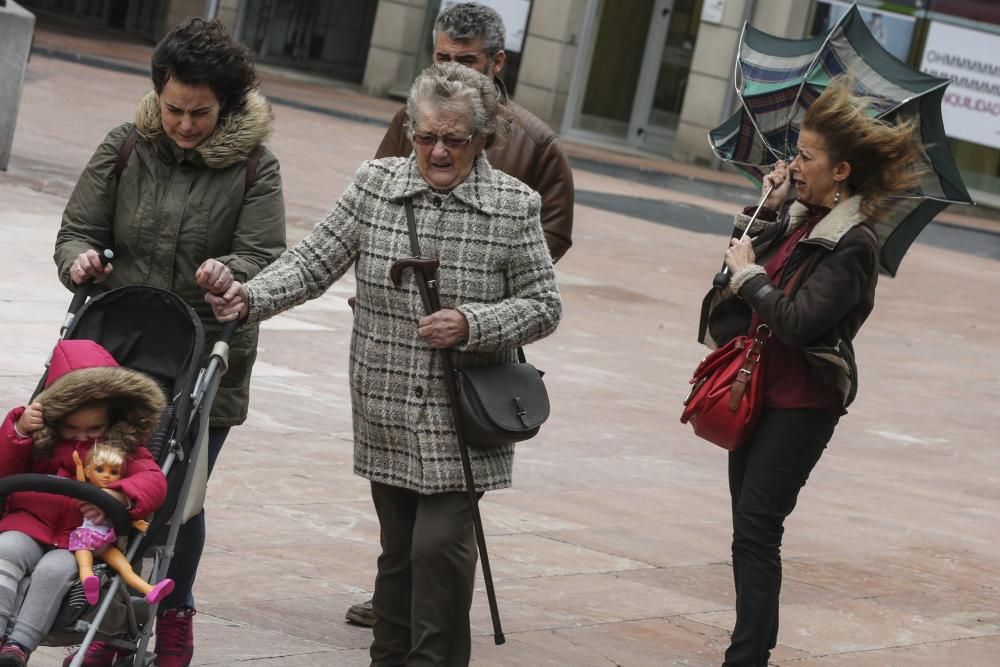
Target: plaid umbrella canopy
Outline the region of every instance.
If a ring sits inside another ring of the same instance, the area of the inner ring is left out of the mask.
[[[949,80],[923,74],[895,58],[872,36],[855,4],[826,35],[800,40],[778,38],[744,24],[735,69],[735,81],[742,108],[708,135],[709,142],[716,156],[739,167],[749,178],[759,184],[770,163],[794,157],[802,115],[836,75],[850,75],[854,94],[870,99],[869,114],[888,121],[914,118],[926,152],[923,178],[918,190],[891,199],[887,213],[874,222],[880,245],[880,269],[894,276],[906,251],[923,228],[950,203],[972,203],[948,147],[941,117],[941,101]]]

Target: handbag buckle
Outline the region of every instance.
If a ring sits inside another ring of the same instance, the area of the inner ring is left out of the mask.
[[[527,413],[524,409],[520,397],[516,396],[512,398],[514,405],[515,409],[515,413],[519,418],[525,427],[529,427],[527,420]]]

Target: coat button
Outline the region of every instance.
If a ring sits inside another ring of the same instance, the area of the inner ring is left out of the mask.
[[[439,196],[435,196],[433,199],[433,203],[435,207],[440,207],[442,204],[442,198]]]
[[[416,386],[414,390],[416,397],[420,398],[424,395],[424,390],[422,386]]]

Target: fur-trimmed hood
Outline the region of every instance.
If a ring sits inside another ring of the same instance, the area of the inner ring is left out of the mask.
[[[214,133],[201,145],[195,149],[209,168],[224,168],[245,160],[251,151],[269,138],[273,128],[274,117],[270,104],[265,97],[254,89],[245,95],[241,110],[220,119]],[[139,102],[135,116],[136,129],[143,138],[151,142],[163,135],[162,120],[156,92],[151,90]]]
[[[45,426],[33,434],[33,454],[36,458],[46,456],[59,439],[57,428],[58,421],[90,401],[110,400],[112,423],[104,441],[128,452],[143,444],[157,424],[166,404],[163,392],[155,381],[141,372],[121,367],[107,351],[93,340],[65,340],[58,343],[53,353],[45,388],[34,400],[43,405]]]

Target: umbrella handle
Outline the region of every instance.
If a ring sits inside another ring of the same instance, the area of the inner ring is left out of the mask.
[[[774,188],[772,184],[766,191],[758,204],[756,209],[747,224],[740,238],[741,241],[748,237],[749,231],[752,225]],[[717,289],[723,289],[728,286],[731,278],[728,267],[724,260],[721,269],[714,277],[713,282],[713,287]]]

